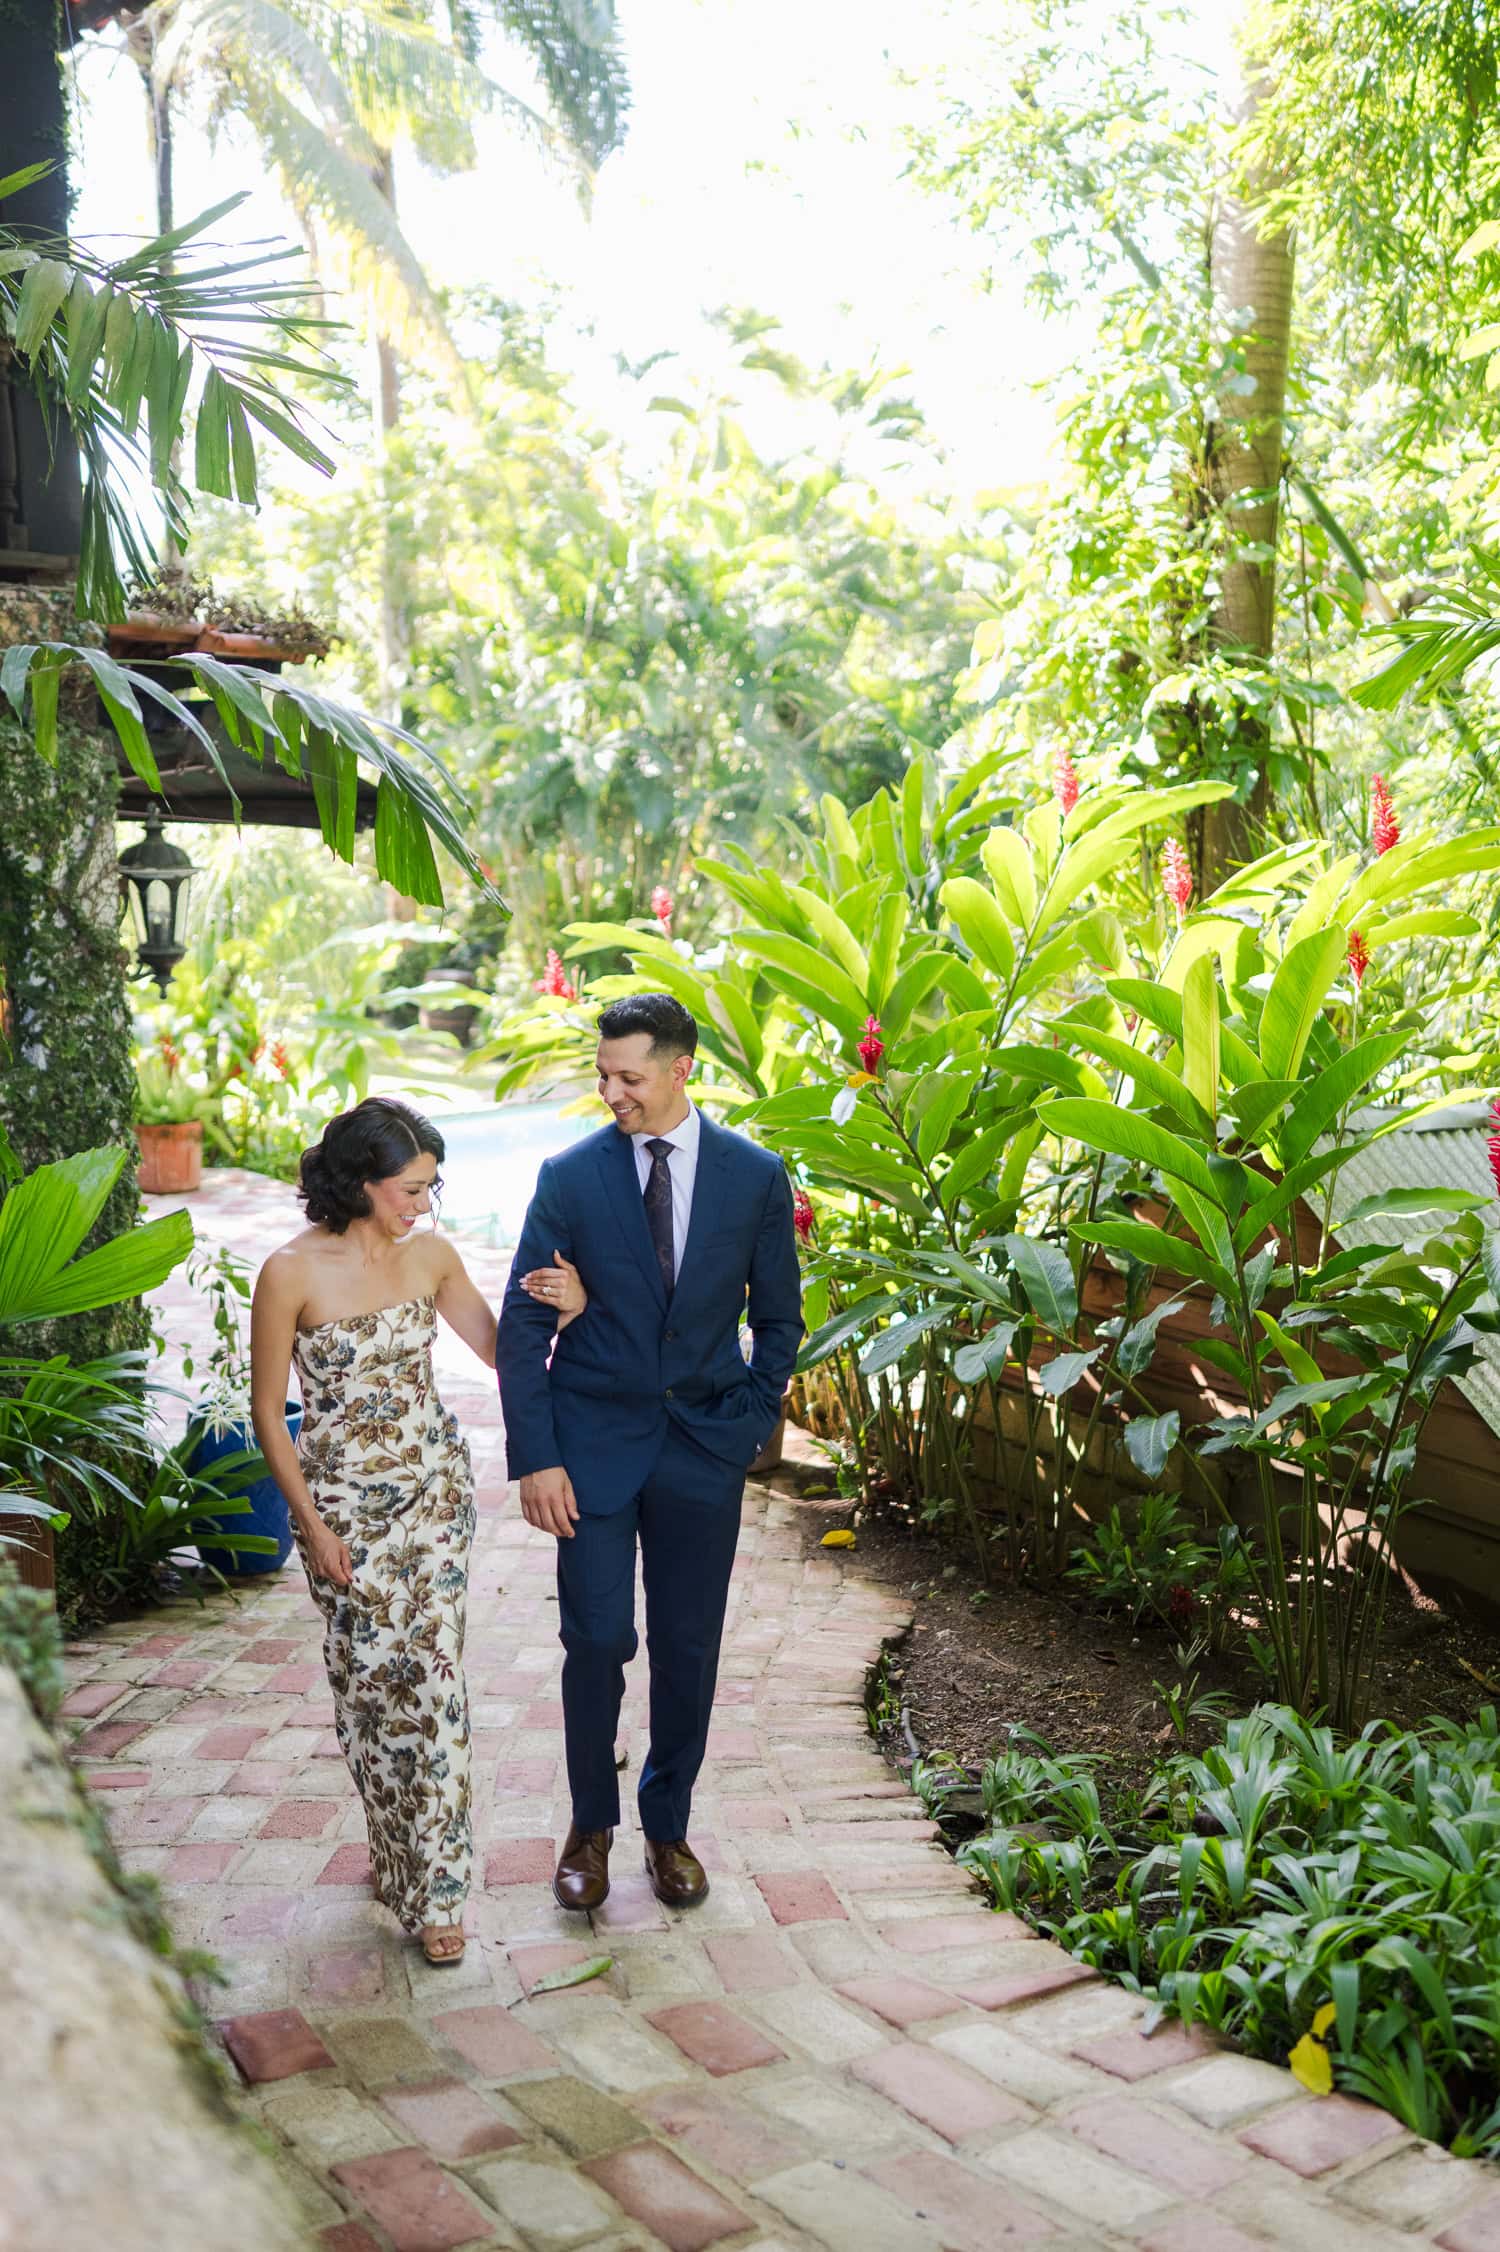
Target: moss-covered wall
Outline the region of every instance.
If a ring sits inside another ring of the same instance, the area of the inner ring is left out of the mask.
[[[85,723],[91,715],[76,683],[65,689],[57,765],[48,766],[6,706],[0,719],[0,970],[5,1000],[0,1056],[0,1121],[25,1166],[104,1144],[134,1145],[131,1124],[134,1087],[124,953],[120,944],[114,815],[117,787],[112,739]],[[0,600],[0,647],[23,639],[75,637],[70,596],[7,588]],[[145,1323],[137,1310],[84,1315],[49,1327],[48,1345],[83,1358],[143,1341]],[[106,1240],[131,1225],[138,1203],[132,1161],[107,1206],[95,1240]]]

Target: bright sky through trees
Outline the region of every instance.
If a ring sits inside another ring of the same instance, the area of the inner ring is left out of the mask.
[[[704,307],[747,305],[780,316],[789,350],[843,364],[910,364],[912,389],[950,455],[954,484],[969,488],[1029,481],[1044,470],[1050,414],[1031,386],[1069,356],[1069,335],[1025,310],[1021,258],[983,290],[992,248],[951,228],[941,207],[904,180],[900,127],[931,95],[897,78],[962,59],[984,17],[965,1],[915,11],[905,0],[621,0],[621,24],[636,95],[628,144],[605,165],[588,222],[572,188],[494,123],[480,123],[481,164],[474,173],[439,182],[398,157],[399,198],[408,235],[437,282],[483,284],[530,301],[555,292],[560,313],[551,348],[571,361],[579,401],[616,427],[632,416],[649,444],[641,390],[618,379],[613,357],[677,351],[660,370],[660,388],[678,389],[722,362],[727,349],[699,318]],[[80,233],[152,229],[143,97],[135,71],[119,50],[85,41],[78,76],[84,161],[75,172]],[[176,202],[180,218],[243,186],[257,192],[235,221],[243,235],[290,230],[246,131],[228,127],[212,153],[187,112],[178,122]]]

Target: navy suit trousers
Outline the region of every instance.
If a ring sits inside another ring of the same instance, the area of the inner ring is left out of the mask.
[[[574,1821],[582,1831],[613,1829],[621,1818],[615,1744],[626,1666],[637,1650],[635,1615],[636,1554],[639,1547],[645,1596],[650,1693],[650,1750],[639,1780],[638,1801],[643,1834],[661,1843],[687,1837],[693,1787],[704,1756],[715,1689],[724,1614],[740,1519],[745,1474],[731,1470],[673,1426],[647,1479],[626,1507],[599,1515],[581,1514],[571,1537],[558,1542],[560,1631],[565,1654],[562,1683],[566,1752]]]

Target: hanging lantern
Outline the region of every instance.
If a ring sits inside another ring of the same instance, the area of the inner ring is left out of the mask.
[[[196,870],[185,851],[164,839],[162,815],[153,809],[144,813],[145,838],[121,852],[117,866],[127,885],[139,964],[149,972],[164,995],[173,969],[185,954],[184,933],[187,887]]]

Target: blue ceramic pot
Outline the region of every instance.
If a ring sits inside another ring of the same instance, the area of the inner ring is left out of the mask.
[[[248,1513],[199,1518],[198,1524],[205,1528],[216,1524],[224,1534],[255,1534],[275,1540],[276,1554],[248,1553],[208,1546],[200,1536],[197,1546],[201,1560],[230,1577],[265,1574],[282,1568],[294,1546],[287,1503],[274,1478],[266,1474],[245,1487],[243,1497],[249,1505]],[[229,1425],[217,1436],[204,1431],[188,1459],[193,1472],[205,1472],[222,1459],[257,1447],[256,1439],[248,1422]],[[302,1410],[300,1402],[286,1402],[287,1427],[294,1440],[300,1428]]]

